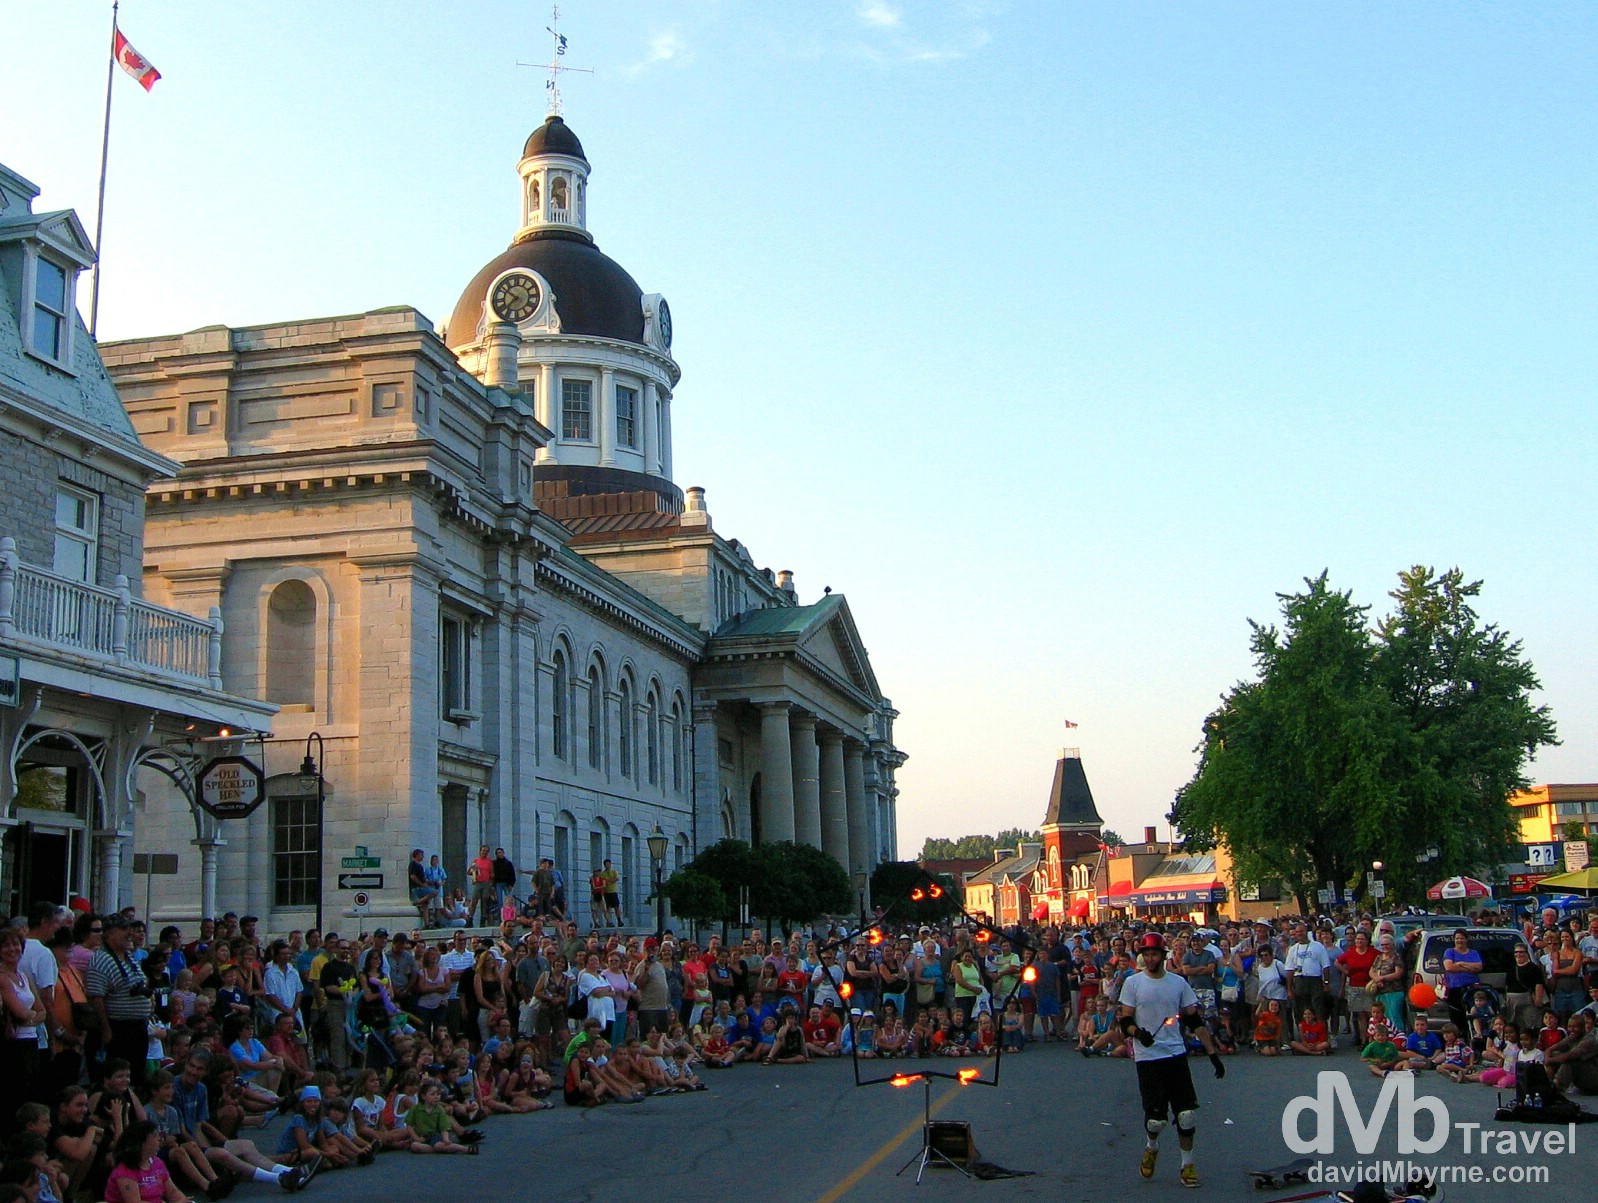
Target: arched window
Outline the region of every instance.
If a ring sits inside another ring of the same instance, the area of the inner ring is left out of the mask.
[[[550,182],[550,202],[551,208],[550,219],[555,220],[563,220],[567,218],[569,208],[567,180],[564,176],[557,175]]]
[[[559,650],[553,656],[551,705],[552,753],[558,759],[566,759],[567,753],[568,698],[569,681],[565,657]]]
[[[620,774],[625,778],[633,776],[633,697],[630,682],[624,679],[620,684],[618,756]]]
[[[588,675],[587,727],[590,767],[600,769],[603,763],[603,684],[598,665],[590,668]]]
[[[267,609],[266,699],[278,705],[314,706],[317,599],[312,590],[304,581],[291,579],[281,582],[271,593]]]
[[[645,717],[646,727],[646,747],[647,779],[649,784],[654,785],[659,784],[660,774],[660,723],[661,719],[659,703],[655,691],[651,688],[647,696],[647,704]]]
[[[682,771],[684,744],[683,717],[680,702],[673,701],[670,732],[671,741],[672,788],[679,793],[682,789]]]
[[[540,216],[540,187],[537,178],[528,180],[527,213],[529,222],[538,220]]]

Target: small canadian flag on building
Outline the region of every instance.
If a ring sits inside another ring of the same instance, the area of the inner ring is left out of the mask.
[[[118,65],[148,92],[161,77],[159,71],[134,49],[119,29],[114,29],[113,54]]]

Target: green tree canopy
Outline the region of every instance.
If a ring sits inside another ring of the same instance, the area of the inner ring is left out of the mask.
[[[662,891],[670,903],[675,916],[706,924],[719,923],[729,918],[729,912],[736,912],[736,905],[730,905],[720,883],[710,875],[687,866],[675,872],[662,885]]]
[[[954,839],[931,837],[925,840],[919,860],[937,860],[976,858],[991,858],[996,850],[1005,848],[1018,849],[1023,842],[1039,842],[1042,834],[1017,828],[1003,830],[994,835],[967,835]]]
[[[811,846],[787,842],[765,843],[753,849],[741,840],[725,839],[708,847],[664,883],[663,888],[677,914],[702,922],[738,922],[742,892],[747,889],[750,915],[788,923],[812,920],[824,914],[848,914],[856,910],[856,897],[847,872],[834,858]]]
[[[1433,877],[1483,870],[1503,857],[1516,832],[1508,795],[1526,786],[1525,763],[1539,746],[1556,742],[1552,718],[1529,699],[1538,682],[1518,643],[1478,620],[1469,603],[1481,584],[1465,584],[1460,573],[1417,568],[1401,574],[1394,612],[1371,628],[1367,608],[1329,586],[1324,572],[1299,593],[1280,595],[1283,629],[1251,622],[1256,678],[1235,685],[1205,722],[1195,777],[1179,792],[1170,817],[1194,849],[1226,844],[1244,881],[1282,880],[1305,908],[1322,882],[1363,889],[1364,870],[1381,859],[1389,889],[1399,897],[1416,898]],[[1442,856],[1425,867],[1415,861],[1429,844]]]
[[[1104,828],[1101,833],[1100,842],[1107,847],[1120,847],[1125,845],[1125,841],[1117,832],[1112,829]]]

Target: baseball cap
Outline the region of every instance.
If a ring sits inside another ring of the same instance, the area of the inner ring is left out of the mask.
[[[860,1007],[855,1007],[850,1010],[851,1016],[861,1016],[863,1013]]]
[[[390,934],[388,930],[383,927],[379,927],[372,933],[374,937],[388,938]]]

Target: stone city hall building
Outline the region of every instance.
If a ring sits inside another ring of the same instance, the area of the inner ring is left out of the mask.
[[[220,326],[104,345],[104,361],[145,446],[184,465],[149,489],[144,557],[145,595],[186,614],[220,613],[224,688],[277,706],[264,749],[269,801],[250,818],[225,824],[216,897],[278,931],[310,922],[318,871],[332,884],[339,858],[364,846],[385,871],[373,914],[411,917],[403,869],[412,846],[440,854],[453,886],[479,845],[502,846],[521,868],[553,856],[579,920],[586,920],[587,876],[608,857],[621,874],[624,914],[638,917],[649,885],[646,839],[657,825],[672,841],[667,873],[716,839],[799,840],[825,849],[858,876],[896,853],[893,717],[842,594],[801,605],[791,576],[758,567],[745,546],[715,530],[702,489],[681,490],[672,479],[672,414],[679,382],[669,306],[598,249],[586,226],[590,164],[574,132],[556,115],[528,138],[518,166],[521,219],[510,248],[474,275],[442,332],[411,307],[245,329]],[[163,851],[184,841],[188,807],[149,805],[136,835],[139,850]],[[314,781],[298,773],[312,731],[325,741],[325,843],[318,849]],[[156,915],[194,913],[199,895],[182,877],[156,881]],[[328,892],[329,916],[350,897]]]

